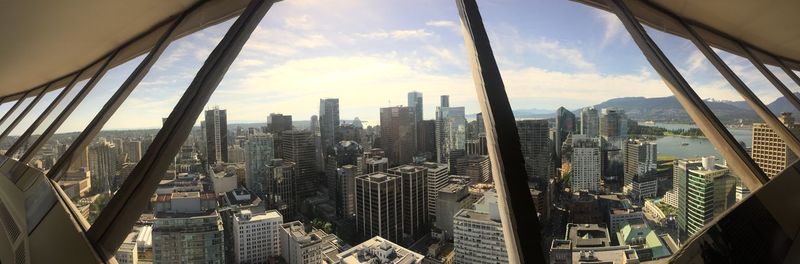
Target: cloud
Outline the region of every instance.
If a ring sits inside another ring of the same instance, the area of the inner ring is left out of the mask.
[[[595,65],[587,60],[586,59],[581,51],[577,49],[564,47],[556,40],[545,39],[543,38],[530,44],[530,46],[533,50],[546,57],[552,60],[563,60],[567,63],[582,71],[595,71]]]
[[[288,17],[284,19],[284,24],[286,28],[293,29],[306,30],[310,30],[314,28],[314,24],[309,15],[301,15],[303,16]]]
[[[427,27],[428,26],[437,27],[451,28],[456,29],[457,27],[457,23],[453,21],[449,20],[433,20],[431,21],[426,22]]]
[[[705,57],[700,50],[695,49],[688,57],[685,63],[686,63],[688,67],[686,70],[688,74],[692,74],[698,72],[705,71],[707,68],[707,61]]]
[[[597,17],[605,27],[603,38],[600,45],[603,48],[612,43],[617,41],[621,41],[626,42],[629,40],[624,33],[624,26],[615,14],[602,10],[594,11]]]
[[[433,34],[429,32],[424,29],[412,29],[410,30],[379,31],[366,33],[357,33],[356,35],[363,38],[370,39],[392,39],[399,40],[420,39],[424,39],[433,35]]]

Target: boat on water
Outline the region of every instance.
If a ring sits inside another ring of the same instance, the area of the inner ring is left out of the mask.
[[[680,145],[683,146],[687,146],[690,144],[688,142],[684,142]]]

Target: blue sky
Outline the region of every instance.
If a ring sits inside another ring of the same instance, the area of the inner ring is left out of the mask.
[[[369,1],[365,0],[339,0],[335,3],[319,0],[289,0],[276,3],[255,31],[208,104],[227,109],[229,122],[266,122],[266,116],[272,112],[294,115],[294,120],[305,120],[317,113],[319,98],[340,97],[340,114],[343,119],[377,120],[380,106],[406,105],[406,92],[414,90],[423,92],[426,119],[433,118],[439,95],[449,94],[453,106],[465,106],[467,114],[479,111],[454,0]],[[555,109],[562,105],[570,109],[595,104],[611,98],[627,96],[667,96],[671,93],[650,67],[616,17],[573,1],[481,0],[479,3],[513,108]],[[173,42],[140,85],[107,124],[105,129],[145,128],[160,127],[161,117],[166,117],[202,63],[233,21],[228,21]],[[741,100],[688,41],[651,30],[653,36],[702,97],[729,100]],[[111,71],[85,102],[58,132],[82,130],[86,123],[139,60],[135,60]],[[766,81],[743,59],[727,54],[726,58],[765,102],[770,102],[779,95],[773,88],[764,85]]]

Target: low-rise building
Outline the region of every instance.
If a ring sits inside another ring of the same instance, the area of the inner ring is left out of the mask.
[[[379,236],[376,236],[337,255],[342,264],[370,264],[375,263],[398,264],[407,264],[422,263],[424,256],[407,249]]]

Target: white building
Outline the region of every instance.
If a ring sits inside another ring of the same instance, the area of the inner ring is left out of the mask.
[[[641,210],[636,210],[629,208],[613,208],[615,209],[610,209],[609,216],[610,229],[611,233],[615,233],[619,231],[622,227],[630,221],[636,220],[640,220],[644,221],[644,215]]]
[[[115,254],[115,258],[119,264],[134,264],[138,263],[138,251],[137,242],[138,232],[131,232],[126,238]]]
[[[487,264],[502,263],[508,263],[508,257],[505,246],[501,222],[497,205],[497,193],[493,190],[485,192],[483,197],[478,200],[475,204],[475,209],[462,209],[455,215],[454,222],[454,235],[455,263],[483,263]]]
[[[320,263],[322,260],[323,237],[317,232],[306,233],[303,223],[297,221],[282,224],[280,230],[281,256],[287,263],[292,264]]]
[[[646,198],[653,198],[657,196],[658,186],[658,181],[656,177],[640,177],[636,176],[631,183],[632,188],[630,193],[633,198],[637,200],[642,200]]]
[[[438,163],[426,162],[420,165],[427,169],[426,181],[427,185],[427,201],[428,213],[430,218],[435,218],[436,214],[436,203],[438,195],[439,190],[448,184],[449,178],[449,168],[448,164]]]
[[[402,247],[390,241],[379,236],[376,236],[337,255],[342,264],[361,264],[384,263],[398,263],[407,264],[422,263],[424,256]]]
[[[573,135],[572,144],[573,149],[572,156],[571,185],[574,191],[586,190],[594,192],[598,192],[600,185],[600,179],[602,167],[601,164],[601,152],[599,143],[597,138],[592,138],[582,135]]]
[[[234,246],[234,255],[236,263],[262,263],[267,262],[269,258],[279,256],[280,254],[280,247],[279,230],[283,222],[283,217],[278,211],[272,210],[258,214],[254,214],[249,210],[243,210],[236,215],[233,222]]]

